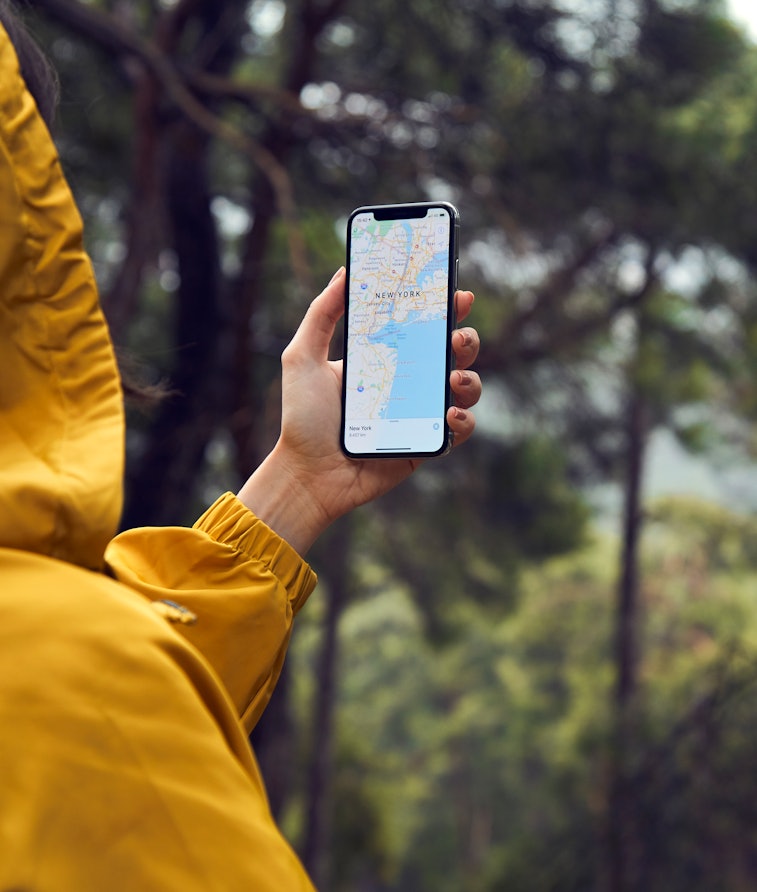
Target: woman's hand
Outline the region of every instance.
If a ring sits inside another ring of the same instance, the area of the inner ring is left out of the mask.
[[[242,488],[238,497],[258,516],[302,554],[336,518],[390,490],[414,471],[421,461],[406,459],[377,459],[356,461],[345,458],[339,444],[342,378],[342,361],[328,361],[328,351],[336,326],[344,311],[345,291],[345,272],[343,267],[310,306],[296,334],[282,355],[283,387],[282,426],[280,437],[273,450]],[[479,337],[473,328],[459,328],[452,333],[452,345],[456,359],[456,369],[451,372],[450,382],[455,404],[448,411],[447,420],[457,447],[473,433],[475,422],[471,409],[481,396],[481,383],[477,374],[469,369],[478,354]],[[469,314],[474,294],[459,290],[455,296],[457,318],[460,322]]]

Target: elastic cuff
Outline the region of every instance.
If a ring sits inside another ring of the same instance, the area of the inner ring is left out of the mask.
[[[201,530],[217,541],[233,548],[252,561],[264,564],[282,583],[292,595],[290,601],[295,612],[312,592],[317,582],[317,576],[311,568],[291,546],[245,506],[232,492],[226,492],[194,523],[194,528]]]

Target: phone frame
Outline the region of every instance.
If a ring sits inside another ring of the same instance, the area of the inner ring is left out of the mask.
[[[457,288],[460,216],[454,205],[446,201],[427,201],[421,202],[361,206],[352,211],[347,222],[345,308],[343,343],[343,374],[341,408],[340,447],[347,457],[354,460],[377,459],[409,459],[430,458],[445,454],[451,448],[452,438],[446,416],[451,403],[451,393],[449,381],[453,360],[451,344],[451,335],[456,325],[454,297]],[[348,448],[346,440],[346,413],[348,346],[350,319],[350,300],[352,224],[356,215],[371,213],[377,221],[388,220],[423,219],[431,209],[444,209],[450,218],[448,255],[447,306],[444,399],[442,443],[438,449],[431,451],[417,451],[411,450],[355,452]]]

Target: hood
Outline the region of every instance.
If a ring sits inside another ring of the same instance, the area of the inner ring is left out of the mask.
[[[89,258],[83,247],[81,219],[61,169],[55,147],[21,76],[16,54],[6,32],[0,25],[0,546],[41,553],[89,568],[101,568],[105,546],[115,531],[121,511],[123,460],[123,414],[120,381]]]

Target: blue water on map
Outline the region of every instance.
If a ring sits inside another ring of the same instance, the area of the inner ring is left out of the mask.
[[[444,317],[420,321],[415,314],[401,324],[391,321],[368,338],[371,343],[380,343],[396,351],[397,361],[396,370],[388,405],[380,417],[388,419],[425,418],[442,418],[444,410],[447,325]]]

